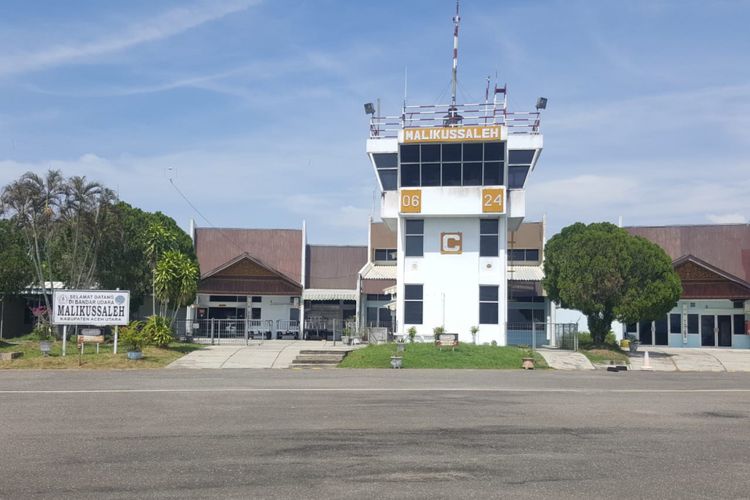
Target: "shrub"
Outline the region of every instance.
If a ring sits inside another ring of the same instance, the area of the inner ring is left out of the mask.
[[[594,344],[591,334],[588,332],[580,332],[578,335],[579,347],[587,349],[595,345]],[[604,344],[606,345],[617,346],[617,341],[614,333],[610,331],[605,338]]]
[[[143,321],[132,321],[129,325],[122,327],[119,332],[119,339],[128,351],[141,351],[143,347],[147,344],[147,338],[143,331],[144,323]]]
[[[33,329],[31,333],[31,337],[36,340],[41,341],[50,341],[54,339],[53,332],[53,327],[48,323],[44,321],[39,320]]]
[[[168,319],[161,316],[154,315],[148,318],[144,325],[142,330],[148,343],[154,345],[162,347],[168,345],[173,339],[173,335]]]

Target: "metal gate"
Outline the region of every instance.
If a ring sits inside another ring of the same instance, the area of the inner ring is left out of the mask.
[[[522,323],[507,323],[507,327],[506,332],[508,345],[521,345],[533,347],[552,346],[562,349],[573,350],[578,350],[578,331],[577,324],[573,323],[554,323],[532,322],[526,322]]]
[[[292,320],[263,320],[241,319],[204,319],[191,321],[182,320],[175,322],[175,328],[178,338],[189,340],[199,343],[217,344],[232,344],[243,343],[248,344],[252,341],[259,341],[277,339],[299,339],[299,322]]]

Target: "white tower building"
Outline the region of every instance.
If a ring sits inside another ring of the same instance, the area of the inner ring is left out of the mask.
[[[494,95],[483,103],[458,104],[453,95],[448,105],[404,105],[400,116],[383,116],[369,103],[365,108],[371,116],[367,153],[375,170],[381,192],[380,217],[397,235],[396,333],[404,334],[413,326],[422,337],[432,336],[434,327],[443,327],[445,332],[459,334],[460,341],[471,341],[471,326],[479,327],[478,342],[506,345],[508,272],[507,257],[507,231],[517,229],[525,215],[525,185],[528,174],[534,170],[543,145],[543,139],[539,129],[539,110],[547,102],[540,99],[534,112],[508,112],[506,88],[495,88]],[[457,59],[457,40],[459,16],[456,12],[454,33],[453,90],[455,86]]]

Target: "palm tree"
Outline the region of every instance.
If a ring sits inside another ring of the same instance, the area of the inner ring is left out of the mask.
[[[150,262],[152,274],[152,312],[156,315],[156,269],[159,261],[164,253],[175,248],[177,241],[176,236],[164,226],[158,223],[151,223],[148,228],[146,238],[145,253]]]
[[[173,307],[172,324],[175,320],[180,307],[188,305],[194,301],[199,275],[198,265],[188,255],[174,250],[169,250],[164,253],[159,261],[154,273],[154,285],[155,295],[161,303],[161,314],[165,316],[171,303]]]

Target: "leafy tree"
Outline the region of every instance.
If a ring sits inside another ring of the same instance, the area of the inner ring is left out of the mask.
[[[560,233],[551,238],[545,247],[544,278],[543,285],[551,299],[563,307],[577,309],[587,316],[589,328],[595,344],[603,344],[614,320],[629,323],[661,317],[674,307],[682,292],[679,276],[674,272],[670,257],[657,245],[641,237],[633,236],[623,229],[608,223],[596,223],[588,225],[577,223],[563,229]]]
[[[0,340],[3,336],[5,298],[19,294],[22,290],[33,282],[33,270],[24,239],[18,227],[11,220],[0,220]]]
[[[175,250],[168,250],[162,254],[154,271],[154,285],[155,295],[161,303],[160,315],[165,316],[171,304],[173,310],[172,323],[176,317],[178,308],[186,306],[193,302],[196,294],[199,275],[198,265],[187,255]]]
[[[98,255],[97,278],[103,288],[121,288],[131,290],[131,310],[135,311],[143,304],[145,297],[153,288],[153,271],[162,252],[155,250],[154,238],[154,225],[170,235],[165,238],[171,241],[169,246],[186,255],[194,262],[196,261],[191,239],[177,224],[173,219],[159,212],[153,213],[146,212],[121,201],[114,205],[112,215],[109,219],[105,233],[106,238]],[[155,298],[152,308],[156,312]]]

